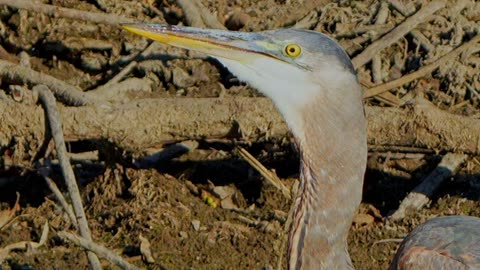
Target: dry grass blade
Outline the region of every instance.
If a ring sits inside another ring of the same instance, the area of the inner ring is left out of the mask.
[[[291,199],[291,195],[289,190],[288,189],[281,181],[276,175],[276,174],[270,171],[264,166],[254,157],[246,150],[243,148],[238,146],[237,149],[241,157],[243,158],[254,168],[264,177],[267,182],[275,187],[281,191],[284,196],[288,199]]]

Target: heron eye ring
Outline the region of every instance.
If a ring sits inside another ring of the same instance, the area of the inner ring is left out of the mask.
[[[288,56],[292,57],[296,57],[300,55],[301,53],[301,47],[298,45],[294,44],[290,44],[285,47],[285,54]]]

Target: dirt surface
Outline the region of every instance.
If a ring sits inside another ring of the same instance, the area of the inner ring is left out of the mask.
[[[298,157],[289,138],[253,141],[206,138],[185,143],[194,145],[189,153],[138,167],[139,161],[148,153],[156,153],[161,149],[149,149],[136,153],[126,152],[105,140],[68,142],[69,151],[79,155],[73,161],[94,241],[107,247],[139,267],[149,269],[276,269],[284,253],[285,225],[291,202],[273,187],[265,184],[262,177],[239,156],[236,145],[243,146],[266,167],[275,171],[289,189],[298,178]],[[255,90],[240,82],[216,62],[201,55],[170,47],[157,46],[153,53],[134,58],[148,46],[148,41],[125,32],[117,27],[57,17],[0,5],[0,58],[16,64],[20,63],[44,74],[48,74],[88,92],[102,86],[134,59],[139,62],[123,80],[138,79],[136,86],[111,99],[122,104],[134,99],[174,97],[260,96]],[[400,239],[419,224],[435,216],[458,214],[480,216],[480,156],[470,156],[453,177],[443,184],[427,208],[410,213],[402,220],[394,222],[383,219],[394,211],[406,194],[437,166],[444,152],[440,149],[420,149],[402,150],[398,148],[379,150],[372,146],[365,178],[363,201],[349,235],[350,254],[356,269],[387,269]],[[5,257],[0,250],[0,269],[89,269],[86,253],[80,248],[59,238],[55,232],[73,229],[68,218],[38,173],[38,163],[49,164],[50,175],[64,192],[63,179],[52,146],[42,157],[34,156],[39,145],[20,145],[30,158],[18,163],[7,160],[12,151],[20,151],[18,145],[22,138],[14,138],[11,143],[0,142],[0,223],[13,212],[14,216],[0,231],[0,248],[22,241],[39,242],[45,222],[49,221],[50,233],[45,245],[38,249],[22,248],[10,252]],[[353,58],[374,40],[407,18],[393,6],[387,6],[386,22],[375,26],[382,4],[376,1],[282,1],[276,0],[246,1],[202,0],[204,4],[217,20],[232,30],[255,31],[293,26],[299,22],[306,28],[324,32],[338,39]],[[434,61],[472,37],[480,27],[480,4],[473,1],[452,1],[429,20],[419,25],[416,30],[380,52],[380,79],[373,78],[371,63],[358,68],[360,81],[373,85],[396,79]],[[420,92],[441,109],[476,119],[480,119],[480,55],[478,45],[429,75],[392,91],[390,96],[369,98],[367,104],[383,107],[407,105],[414,92]],[[174,0],[140,1],[99,0],[95,1],[44,1],[44,3],[81,10],[107,13],[157,23],[186,24],[186,14]],[[32,103],[30,87],[0,80],[0,102]],[[141,237],[149,242],[154,262],[146,260]],[[411,1],[406,10],[419,8],[421,1]],[[101,260],[105,269],[118,269],[105,260]],[[96,150],[95,155],[79,156]],[[20,199],[15,207],[17,193]]]

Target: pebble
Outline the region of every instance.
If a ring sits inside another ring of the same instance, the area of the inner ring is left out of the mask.
[[[194,85],[195,81],[189,73],[183,69],[179,67],[175,67],[173,70],[172,74],[173,84],[178,88],[184,88],[189,87]]]
[[[192,220],[192,221],[191,223],[194,230],[197,231],[200,229],[200,221],[198,220]]]

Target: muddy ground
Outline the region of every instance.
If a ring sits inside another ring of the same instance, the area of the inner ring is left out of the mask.
[[[207,138],[188,142],[195,146],[191,152],[138,169],[135,162],[147,152],[152,153],[161,149],[127,152],[105,141],[68,141],[68,150],[73,153],[96,153],[83,158],[74,159],[74,167],[79,183],[94,241],[122,255],[128,261],[145,269],[249,269],[276,268],[283,252],[284,226],[291,202],[276,189],[265,184],[262,177],[240,157],[235,147],[240,144],[269,169],[273,169],[287,186],[291,187],[298,177],[298,159],[289,137],[251,141]],[[434,169],[445,153],[442,149],[387,148],[383,151],[371,150],[365,179],[363,201],[349,236],[350,253],[356,269],[387,269],[400,239],[419,224],[435,216],[458,214],[480,216],[480,156],[470,155],[460,168],[438,191],[427,208],[410,213],[402,220],[394,222],[384,220],[399,204],[406,194]],[[21,10],[0,5],[0,58],[15,63],[25,63],[33,69],[88,91],[106,83],[148,45],[147,41],[112,26],[50,16],[34,11]],[[19,194],[19,206],[13,219],[0,229],[0,248],[22,241],[39,241],[45,221],[50,223],[50,236],[42,248],[14,250],[1,260],[0,269],[89,269],[86,254],[81,248],[61,240],[55,233],[64,230],[72,230],[71,224],[37,170],[38,162],[52,162],[50,175],[65,191],[54,151],[47,151],[43,157],[25,157],[26,162],[9,164],[7,156],[17,149],[13,143],[0,146],[0,201],[2,209],[0,219],[5,219]],[[362,31],[360,27],[374,25],[381,5],[378,1],[285,1],[273,0],[251,1],[203,0],[202,2],[220,23],[233,30],[254,31],[292,26],[301,20],[306,28],[324,32],[337,38],[353,58],[381,34],[406,19],[394,5],[387,5],[387,17],[377,30]],[[215,61],[178,49],[159,46],[154,52],[137,59],[138,63],[125,78],[142,78],[142,88],[121,97],[118,102],[127,103],[130,99],[177,97],[260,96],[257,92],[239,81]],[[381,52],[381,78],[372,78],[370,63],[358,69],[361,81],[373,85],[393,80],[431,62],[473,36],[480,27],[480,5],[472,1],[447,1],[447,7],[416,28],[429,42],[422,42],[411,33]],[[408,100],[410,93],[422,85],[425,96],[440,108],[476,119],[480,118],[480,96],[470,89],[480,89],[480,58],[478,45],[471,52],[419,80],[391,92],[397,101]],[[89,1],[44,1],[44,3],[81,10],[109,13],[142,21],[175,24],[187,24],[187,15],[174,0],[138,1],[93,0]],[[22,104],[30,94],[28,89],[16,90],[0,78],[0,103],[11,99]],[[148,240],[155,262],[147,262],[140,251],[141,237]],[[398,106],[384,97],[365,100],[367,104],[375,106]],[[421,1],[405,1],[412,10],[419,9]],[[107,261],[101,260],[105,269],[118,269]],[[220,201],[223,193],[229,199]]]

